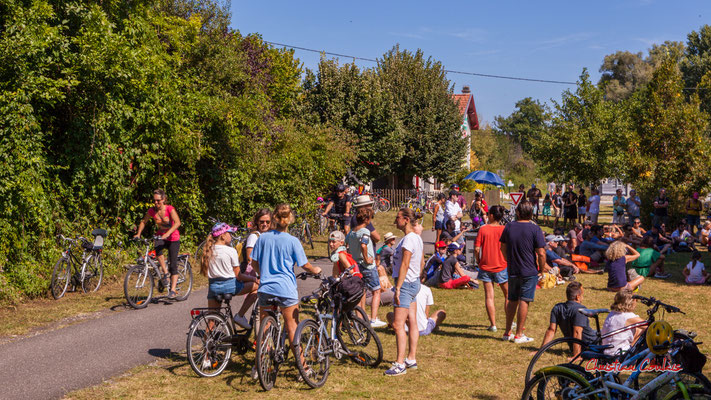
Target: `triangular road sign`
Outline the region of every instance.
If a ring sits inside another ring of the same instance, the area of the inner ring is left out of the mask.
[[[524,194],[525,193],[519,192],[513,192],[509,194],[514,206],[517,206],[518,204],[521,200]]]

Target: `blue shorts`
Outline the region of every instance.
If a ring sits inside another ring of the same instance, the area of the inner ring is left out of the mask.
[[[267,307],[271,305],[268,302],[268,300],[273,298],[278,300],[277,305],[281,308],[285,308],[300,304],[298,299],[294,299],[258,292],[258,306],[263,307]]]
[[[536,286],[538,282],[538,275],[525,277],[521,276],[509,276],[508,285],[508,301],[520,301],[533,302],[535,294]]]
[[[497,284],[502,284],[507,282],[509,278],[508,279],[508,274],[506,269],[495,273],[491,272],[484,271],[480,269],[478,276],[478,279],[484,282],[493,282]]]
[[[444,220],[440,221],[435,221],[435,229],[438,230],[444,230],[445,228]]]
[[[368,289],[372,291],[380,290],[381,287],[380,284],[379,276],[377,268],[368,269],[364,267],[359,269],[363,277],[363,281]]]
[[[209,278],[209,288],[207,296],[208,299],[215,299],[215,295],[228,293],[234,295],[240,293],[244,287],[244,283],[240,281],[235,278]]]
[[[399,305],[395,305],[393,302],[395,308],[409,308],[411,303],[415,302],[415,298],[418,293],[420,289],[420,282],[421,281],[417,280],[413,282],[404,282],[400,290]]]
[[[700,223],[700,216],[692,215],[687,215],[686,218],[687,222],[690,226],[699,227]]]

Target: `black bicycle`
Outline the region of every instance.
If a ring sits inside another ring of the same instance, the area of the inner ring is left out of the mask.
[[[244,355],[249,351],[254,350],[254,345],[250,338],[254,327],[259,318],[258,307],[254,307],[249,321],[250,329],[244,329],[235,323],[230,303],[233,297],[231,293],[217,295],[214,299],[226,305],[216,308],[193,308],[190,313],[192,319],[189,327],[186,345],[187,354],[191,368],[201,377],[214,377],[223,372],[230,360],[233,351],[240,355]]]
[[[80,285],[84,293],[97,291],[101,286],[103,275],[102,250],[104,241],[107,235],[107,231],[103,229],[95,229],[91,233],[94,237],[93,243],[85,238],[78,236],[74,239],[60,235],[56,236],[63,242],[64,248],[62,255],[54,267],[50,287],[53,298],[58,299],[63,297],[71,283],[73,292]],[[82,249],[81,262],[72,249],[78,244]]]
[[[293,236],[299,239],[302,243],[310,245],[311,249],[315,249],[314,248],[311,225],[308,220],[308,217],[311,216],[311,213],[304,214],[300,214],[295,216],[297,222],[290,225],[289,229],[289,233]]]

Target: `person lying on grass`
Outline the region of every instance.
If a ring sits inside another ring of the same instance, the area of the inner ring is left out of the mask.
[[[420,289],[415,299],[417,306],[416,320],[420,336],[425,336],[429,334],[442,324],[446,317],[446,312],[442,309],[438,310],[431,314],[430,313],[430,306],[434,304],[433,295],[431,290],[428,286],[421,285]],[[392,328],[392,324],[394,320],[394,312],[387,312],[386,319],[388,322],[388,327]],[[407,332],[408,326],[406,323],[405,329]]]

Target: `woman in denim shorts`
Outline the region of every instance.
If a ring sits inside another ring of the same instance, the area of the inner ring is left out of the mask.
[[[416,233],[415,229],[417,222],[414,211],[408,208],[401,208],[398,213],[394,224],[405,234],[395,249],[393,260],[393,276],[396,282],[394,300],[394,317],[393,326],[396,335],[397,353],[397,360],[385,373],[385,375],[394,376],[405,374],[409,368],[417,369],[416,357],[417,343],[419,334],[416,317],[416,304],[415,300],[420,288],[420,271],[423,258],[423,243],[421,237]],[[405,355],[409,335],[409,351],[407,359]],[[406,320],[409,327],[409,332],[405,331],[404,327]]]
[[[504,214],[504,208],[501,206],[493,206],[489,209],[488,218],[488,224],[480,228],[475,244],[475,250],[474,254],[480,269],[479,278],[484,284],[485,294],[485,305],[490,324],[488,330],[492,332],[497,332],[495,320],[494,284],[498,284],[502,291],[504,296],[504,311],[508,303],[508,285],[507,262],[500,250],[500,238],[503,231],[504,227],[500,222]]]

